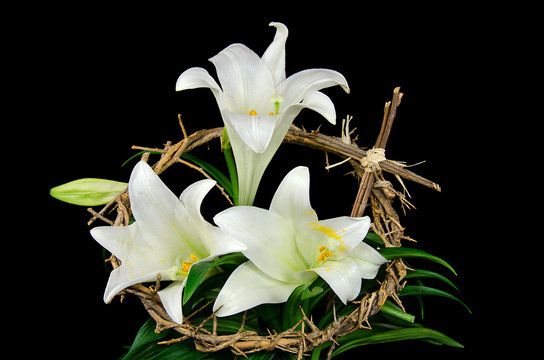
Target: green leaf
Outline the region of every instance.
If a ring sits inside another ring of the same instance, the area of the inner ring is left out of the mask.
[[[415,319],[415,316],[404,312],[400,307],[394,304],[389,300],[386,300],[382,307],[381,306],[380,312],[390,315],[394,317],[410,323],[413,323]]]
[[[158,342],[171,339],[180,335],[170,330],[165,331],[155,334],[155,322],[151,317],[139,330],[134,340],[132,345],[126,354],[118,360],[177,360],[181,359],[188,360],[213,359],[218,360],[232,360],[232,355],[229,351],[210,354],[198,351],[190,340],[180,342],[173,345],[160,345]]]
[[[432,278],[440,280],[446,283],[452,287],[456,290],[459,291],[459,290],[456,285],[452,283],[449,279],[442,275],[438,273],[426,270],[418,269],[416,269],[412,271],[409,271],[405,277],[405,279],[409,279],[414,278],[418,279],[421,278]]]
[[[460,300],[454,296],[444,291],[430,287],[426,286],[416,285],[407,285],[397,294],[400,296],[416,295],[420,296],[425,295],[431,295],[445,297],[453,300],[459,303],[465,307],[469,313],[472,313],[470,309]]]
[[[301,307],[307,315],[309,312],[309,306],[311,306],[311,302],[309,300],[323,293],[324,289],[320,285],[319,277],[316,281],[311,284],[302,284],[293,290],[286,303],[283,310],[283,329],[285,330],[290,328],[303,318]]]
[[[104,179],[92,178],[83,178],[66,183],[55,187],[50,190],[50,195],[57,199],[71,204],[83,206],[94,206],[107,204],[128,187],[127,183]]]
[[[332,354],[332,358],[344,352],[357,347],[373,344],[412,340],[430,340],[436,343],[450,346],[458,348],[463,348],[463,346],[454,340],[443,334],[435,330],[421,327],[413,327],[409,328],[405,328],[389,330],[370,330],[364,329],[358,330],[344,337],[337,339],[337,340],[340,345]]]
[[[377,247],[383,247],[384,245],[383,241],[380,237],[380,236],[373,232],[369,231],[365,237],[365,242],[371,245],[373,245]]]
[[[238,204],[238,195],[239,189],[237,173],[233,152],[230,146],[227,148],[223,148],[223,152],[228,169],[233,193],[232,195],[235,206]]]
[[[379,253],[387,259],[390,260],[397,258],[417,258],[429,260],[440,264],[444,266],[454,273],[453,274],[457,275],[454,269],[444,260],[436,256],[430,254],[424,251],[417,249],[401,247],[397,248],[383,248],[379,250]]]
[[[187,279],[184,291],[183,298],[183,304],[184,306],[191,297],[209,270],[216,266],[227,264],[232,264],[239,265],[243,262],[247,261],[247,259],[243,254],[239,253],[233,253],[221,257],[215,260],[206,261],[202,261],[195,264],[191,266]]]
[[[137,153],[133,155],[122,164],[121,167],[123,167],[129,162],[135,158],[144,154],[145,153],[158,154],[162,154],[161,152],[153,151],[148,151],[142,150],[144,151],[137,152]]]

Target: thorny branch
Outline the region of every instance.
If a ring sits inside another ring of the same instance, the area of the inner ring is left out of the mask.
[[[365,294],[361,300],[352,302],[359,305],[352,313],[335,319],[334,323],[323,329],[319,329],[312,320],[303,313],[303,318],[292,328],[279,333],[260,335],[253,331],[245,331],[243,322],[238,332],[230,335],[216,335],[217,319],[214,313],[199,325],[191,324],[189,319],[209,305],[209,303],[187,317],[182,325],[172,322],[163,307],[157,293],[160,283],[160,278],[154,288],[138,284],[124,290],[119,295],[132,294],[139,298],[150,315],[156,322],[156,331],[173,329],[182,336],[161,343],[167,345],[189,339],[193,340],[197,349],[203,352],[213,352],[228,348],[235,354],[244,356],[248,354],[264,350],[269,351],[276,349],[296,354],[298,359],[320,345],[331,340],[332,344],[328,357],[332,355],[337,339],[361,328],[370,328],[369,318],[378,312],[389,296],[402,308],[402,304],[396,294],[404,287],[402,281],[406,274],[407,268],[400,258],[389,262],[385,276],[378,290]],[[367,172],[361,162],[366,157],[367,152],[354,143],[347,144],[336,138],[322,134],[317,131],[307,132],[293,125],[283,141],[317,149],[349,160],[359,181],[359,191],[354,204],[352,216],[361,216],[366,207],[370,205],[372,220],[372,230],[379,235],[386,247],[401,247],[401,240],[413,240],[405,235],[397,213],[393,206],[393,199],[398,198],[403,206],[411,206],[402,193],[395,190],[390,183],[383,178],[384,171],[418,183],[435,190],[440,191],[439,185],[412,172],[395,162],[388,160],[379,161],[379,170]],[[161,157],[152,167],[158,175],[175,163],[189,164],[180,160],[180,155],[221,136],[223,128],[206,129],[187,135],[180,116],[179,120],[184,136],[183,140],[173,145],[169,141],[163,149],[134,146],[135,149],[161,153]],[[130,214],[130,205],[126,189],[98,212],[88,209],[93,215],[89,224],[99,218],[113,226],[128,225]],[[397,87],[393,94],[393,99],[385,105],[383,123],[374,148],[385,148],[402,94]],[[213,329],[211,333],[204,328],[205,323],[213,319]],[[115,220],[106,219],[106,215],[116,209],[117,213]],[[114,268],[119,266],[119,260],[112,256],[109,260]],[[145,154],[142,160],[147,161],[149,154]]]

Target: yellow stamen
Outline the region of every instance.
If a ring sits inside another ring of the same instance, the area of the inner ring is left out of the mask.
[[[251,109],[249,115],[252,116],[258,115],[256,111],[253,109]]]
[[[331,251],[325,250],[318,256],[317,261],[322,262],[326,260],[329,256],[330,257],[334,255],[330,252]]]
[[[326,246],[321,246],[318,250],[320,251],[318,252],[323,252],[323,250],[324,250],[328,247]]]
[[[269,115],[274,115],[274,112],[270,112]]]
[[[199,258],[194,254],[190,254],[190,258],[194,261],[195,261],[195,262],[199,260]]]
[[[188,274],[190,268],[194,263],[195,262],[185,261],[182,264],[181,274],[182,273]]]

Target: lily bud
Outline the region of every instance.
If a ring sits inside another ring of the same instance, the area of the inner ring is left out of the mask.
[[[57,199],[71,204],[85,206],[94,206],[106,204],[112,200],[121,192],[127,188],[128,184],[123,182],[119,182],[111,180],[94,178],[83,178],[66,183],[55,187],[50,190],[50,195]]]

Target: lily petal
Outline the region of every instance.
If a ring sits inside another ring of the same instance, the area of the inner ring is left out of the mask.
[[[347,255],[354,260],[358,267],[360,272],[360,277],[366,279],[371,279],[375,278],[380,266],[388,261],[378,252],[369,245],[363,242],[362,242],[351,250]]]
[[[232,44],[209,60],[214,64],[221,85],[224,92],[231,95],[232,103],[228,104],[228,109],[234,113],[249,114],[250,110],[255,109],[258,113],[266,111],[258,106],[265,105],[269,106],[269,100],[274,94],[274,82],[271,74],[267,66],[258,55],[244,45],[240,44]]]
[[[328,69],[307,69],[296,73],[290,76],[278,86],[276,91],[284,97],[286,103],[289,104],[297,103],[303,100],[309,92],[320,90],[324,88],[339,85],[348,93],[351,92],[345,78],[342,74],[336,71]]]
[[[276,33],[274,39],[265,52],[262,57],[263,62],[267,65],[273,77],[275,84],[279,84],[286,78],[285,67],[285,45],[288,35],[288,29],[284,24],[277,22],[272,22],[268,25],[276,27]]]
[[[307,94],[304,100],[300,103],[292,104],[285,109],[284,114],[292,112],[294,114],[289,116],[289,118],[295,118],[302,109],[307,108],[316,112],[320,114],[328,121],[332,124],[336,124],[336,113],[334,105],[331,99],[326,95],[318,91],[312,91]],[[291,119],[288,127],[286,128],[290,127],[292,121]]]
[[[188,213],[201,223],[206,222],[202,216],[200,211],[202,202],[205,197],[208,193],[215,185],[216,181],[208,179],[204,179],[196,182],[188,186],[182,193],[179,198],[181,202],[184,206]]]
[[[322,246],[328,246],[333,252],[337,250],[346,257],[348,252],[358,245],[365,236],[368,231],[370,224],[370,219],[366,217],[357,218],[344,216],[340,217],[322,220],[305,225],[305,232],[301,232],[301,236],[297,236],[298,249],[315,249]],[[309,252],[312,256],[316,253]]]
[[[202,254],[204,249],[198,242],[198,228],[176,195],[164,184],[147,163],[139,162],[134,168],[129,181],[129,194],[133,213],[143,238],[148,242],[150,246],[156,249],[187,254],[193,253]]]
[[[223,94],[220,87],[215,80],[209,74],[206,70],[200,67],[193,67],[183,72],[178,78],[176,84],[176,91],[180,91],[188,89],[203,88],[209,88],[215,96],[217,102],[221,103]]]
[[[128,226],[101,226],[93,228],[90,232],[92,237],[103,247],[118,258],[122,260],[126,259],[129,255],[134,243],[134,237],[137,230],[137,225],[134,223]]]
[[[228,127],[235,130],[246,145],[257,154],[263,153],[267,149],[279,119],[279,115],[253,115],[233,113],[227,110],[222,112],[224,121],[230,126]],[[229,132],[230,135],[233,132]]]
[[[163,290],[158,291],[158,294],[163,305],[166,311],[172,320],[177,323],[181,324],[183,320],[182,307],[182,295],[184,287],[185,287],[186,279],[183,281],[176,281],[171,284]]]
[[[293,227],[297,229],[309,223],[316,222],[318,219],[316,213],[311,206],[309,196],[310,176],[308,167],[299,166],[290,171],[281,182],[271,202],[270,211],[282,216],[286,221],[290,222]]]
[[[127,267],[122,265],[123,266],[118,267],[111,271],[105,291],[104,296],[104,302],[109,303],[117,293],[126,288],[139,283],[151,281],[155,281],[157,277],[157,274],[162,272],[159,270],[155,270],[157,271],[147,273],[132,277],[127,269]]]
[[[340,260],[330,261],[323,262],[321,266],[311,269],[326,281],[342,302],[346,305],[348,301],[355,299],[359,294],[361,287],[361,278],[359,274],[358,268],[354,261],[350,258],[347,257]]]
[[[147,163],[140,161],[133,169],[129,182],[129,193],[132,211],[144,238],[151,243],[150,245],[159,248],[163,247],[169,243],[173,245],[179,240],[171,230],[172,224],[178,222],[174,215],[176,208],[182,206],[179,200],[166,186],[155,173]],[[160,239],[160,243],[154,244]]]
[[[281,303],[287,301],[291,293],[300,284],[294,284],[280,281],[266,274],[260,270],[250,261],[248,261],[239,266],[231,275],[226,282],[220,292],[214,304],[213,310],[218,312],[215,314],[220,317],[232,315],[265,303]]]
[[[281,281],[290,282],[294,281],[294,273],[306,268],[300,257],[294,240],[295,236],[295,229],[283,218],[275,213],[259,208],[247,206],[237,206],[223,211],[214,217],[215,223],[229,235],[247,246],[247,250],[243,251],[244,255],[253,262],[256,266],[267,274]]]
[[[208,223],[201,231],[202,235],[201,237],[203,242],[206,246],[209,254],[209,256],[200,260],[200,261],[204,261],[212,259],[218,256],[247,250],[247,246],[231,237],[225,232],[223,230]]]

